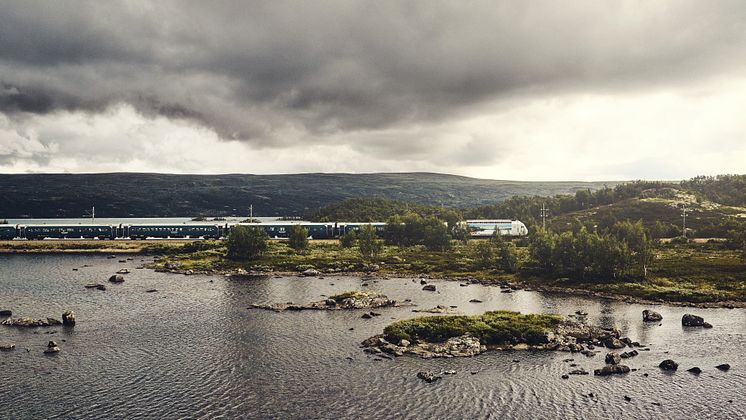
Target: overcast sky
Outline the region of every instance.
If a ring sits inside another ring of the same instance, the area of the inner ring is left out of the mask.
[[[700,174],[746,173],[746,6],[743,1],[579,1],[350,1],[100,2],[102,1],[0,1],[0,173],[136,171],[191,173],[251,173],[433,171],[496,179],[547,180],[683,179]]]

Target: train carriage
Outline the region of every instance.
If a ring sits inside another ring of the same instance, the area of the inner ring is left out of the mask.
[[[216,239],[221,236],[221,230],[219,225],[191,225],[185,224],[183,225],[131,225],[123,226],[121,235],[126,238],[135,239],[158,238],[162,239],[173,238],[195,238]]]
[[[117,236],[115,230],[112,226],[102,225],[75,225],[65,226],[43,225],[26,225],[20,227],[20,236],[29,239],[33,240],[50,238],[55,239],[113,239]]]
[[[16,227],[11,225],[0,225],[0,240],[11,240],[18,236]]]

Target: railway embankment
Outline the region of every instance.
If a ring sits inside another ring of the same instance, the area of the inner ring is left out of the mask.
[[[44,254],[74,253],[85,254],[129,254],[152,253],[156,250],[160,252],[170,249],[176,249],[194,241],[195,240],[163,240],[145,241],[123,240],[90,240],[71,239],[67,240],[47,240],[41,241],[19,240],[8,240],[0,241],[0,254],[31,254],[35,253]]]

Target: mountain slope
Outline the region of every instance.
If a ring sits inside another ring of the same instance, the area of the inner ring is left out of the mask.
[[[249,205],[253,204],[255,216],[296,216],[331,203],[354,197],[378,197],[453,207],[466,207],[494,203],[515,195],[551,195],[569,193],[588,188],[594,190],[602,187],[604,183],[572,182],[531,182],[488,180],[432,173],[321,174],[259,175],[236,174],[218,175],[184,175],[129,173],[109,173],[105,174],[0,174],[0,218],[44,217],[79,217],[95,204],[98,217],[157,217],[201,215],[245,215]]]

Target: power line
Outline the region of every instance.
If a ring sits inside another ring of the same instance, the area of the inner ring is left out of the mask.
[[[682,204],[682,236],[686,237],[686,220],[687,214],[689,210],[686,206],[686,204]]]
[[[541,214],[543,230],[546,230],[546,219],[548,215],[548,208],[547,210],[544,203],[542,203]]]

